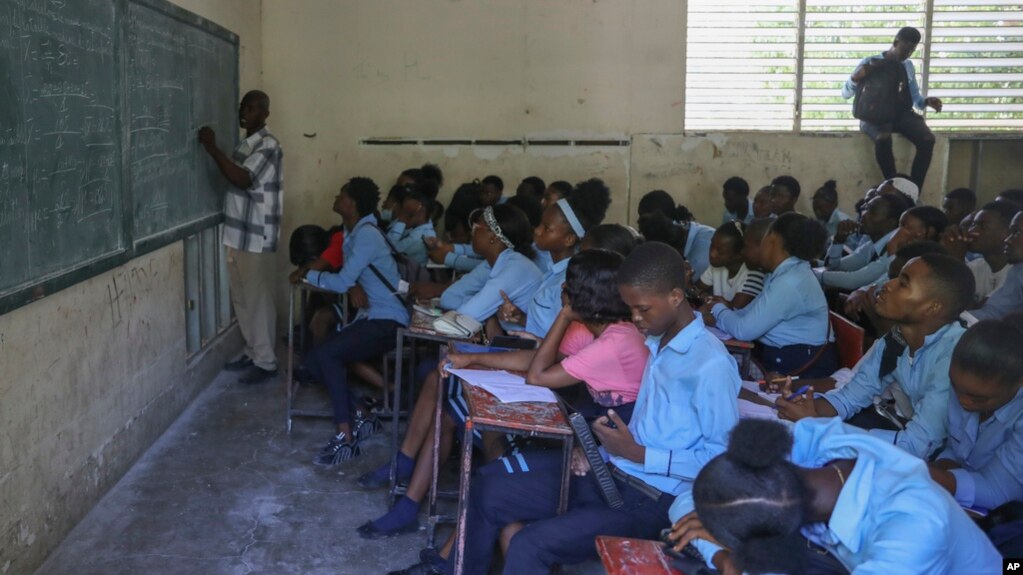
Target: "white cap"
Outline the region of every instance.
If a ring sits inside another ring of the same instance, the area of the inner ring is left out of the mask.
[[[900,177],[896,177],[889,180],[892,186],[912,199],[914,203],[918,202],[919,196],[919,187],[911,181],[905,178]]]

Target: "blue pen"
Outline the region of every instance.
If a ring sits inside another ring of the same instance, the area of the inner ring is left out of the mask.
[[[793,401],[797,398],[803,395],[809,389],[810,385],[804,385],[796,391],[793,394],[786,398],[787,401]]]

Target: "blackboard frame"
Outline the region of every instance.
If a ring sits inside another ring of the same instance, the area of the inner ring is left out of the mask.
[[[230,44],[234,51],[234,74],[231,87],[234,102],[239,102],[239,38],[237,34],[211,21],[171,3],[167,0],[112,0],[114,7],[114,23],[116,34],[114,45],[114,61],[117,68],[117,83],[121,108],[117,118],[121,139],[121,173],[123,188],[121,201],[122,217],[121,248],[111,253],[58,272],[31,279],[0,293],[0,315],[4,314],[111,270],[136,258],[181,240],[202,230],[217,225],[223,221],[222,213],[204,215],[194,220],[139,240],[134,239],[133,193],[131,186],[128,138],[128,91],[125,83],[128,76],[127,47],[129,5],[134,4],[158,11],[175,20],[198,29]],[[237,132],[234,140],[225,142],[231,150],[237,141]]]

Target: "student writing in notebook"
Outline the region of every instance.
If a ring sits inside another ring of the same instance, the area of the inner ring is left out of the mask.
[[[875,302],[875,313],[893,322],[894,327],[867,352],[851,381],[840,389],[829,391],[822,396],[815,396],[812,382],[806,393],[790,401],[786,400],[792,390],[786,389],[777,401],[779,416],[794,421],[809,417],[840,417],[877,435],[919,457],[926,458],[940,447],[945,438],[949,388],[948,369],[951,353],[964,331],[958,317],[972,299],[974,289],[972,275],[964,263],[946,255],[931,253],[910,260],[903,268],[898,277],[885,284]]]

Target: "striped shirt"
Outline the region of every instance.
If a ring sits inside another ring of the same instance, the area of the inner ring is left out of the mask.
[[[232,160],[248,172],[252,187],[244,190],[230,184],[225,198],[224,213],[225,217],[223,239],[224,245],[238,250],[257,253],[275,252],[278,245],[283,208],[282,195],[282,166],[283,152],[277,139],[264,127],[239,143],[233,153]]]

